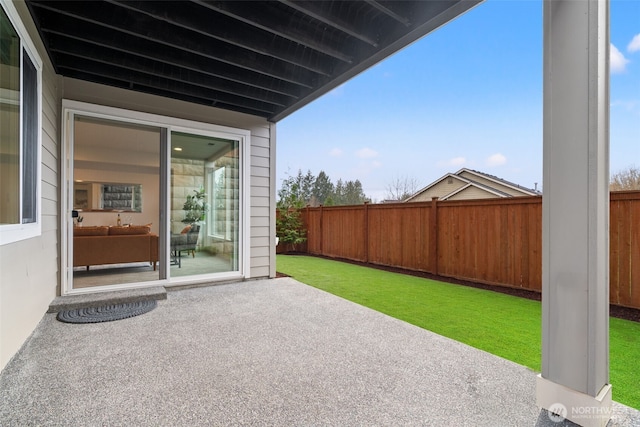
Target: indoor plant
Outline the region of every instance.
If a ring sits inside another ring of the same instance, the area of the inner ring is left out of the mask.
[[[185,211],[185,216],[182,222],[186,224],[195,224],[204,220],[208,205],[205,200],[206,198],[206,194],[204,188],[199,189],[201,190],[193,190],[194,194],[192,195],[187,195],[187,198],[183,206],[183,210]]]

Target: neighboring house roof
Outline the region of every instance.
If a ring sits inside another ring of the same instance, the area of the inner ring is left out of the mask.
[[[56,72],[63,76],[250,114],[276,122],[413,42],[472,8],[483,0],[403,1],[370,0],[366,1],[211,1],[193,0],[171,1],[69,1],[25,0],[43,40]]]
[[[535,189],[530,189],[495,176],[478,171],[464,168],[455,173],[449,173],[440,178],[418,191],[406,200],[404,202],[430,201],[434,197],[438,197],[439,200],[448,200],[466,198],[499,198],[523,196],[533,196],[542,194]]]

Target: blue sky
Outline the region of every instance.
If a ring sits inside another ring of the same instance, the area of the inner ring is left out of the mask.
[[[323,169],[333,181],[360,179],[367,195],[378,201],[383,199],[388,185],[395,179],[408,177],[425,186],[445,174],[465,167],[483,171],[531,188],[542,185],[542,4],[539,0],[488,0],[476,8],[363,73],[278,123],[277,158],[278,187],[287,175],[310,169],[315,175]],[[612,173],[635,164],[640,167],[640,0],[611,0],[611,76],[610,163]]]

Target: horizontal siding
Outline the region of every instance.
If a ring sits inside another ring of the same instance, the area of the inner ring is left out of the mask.
[[[260,132],[258,133],[252,132],[252,149],[256,149],[263,148],[269,150],[270,145],[269,144],[269,136],[268,134],[264,135]]]
[[[452,182],[453,183],[449,184],[447,179],[442,180],[410,201],[414,202],[427,201],[431,201],[433,197],[443,198],[445,196],[463,187],[466,183],[461,180],[456,178],[452,178]]]
[[[42,181],[48,183],[52,185],[58,185],[58,176],[56,170],[49,167],[49,165],[44,164],[43,163],[41,172],[42,178],[41,176]]]
[[[251,227],[268,227],[269,225],[269,219],[268,217],[260,216],[252,216],[251,219]]]
[[[268,257],[270,252],[270,251],[268,247],[256,247],[258,248],[253,248],[252,253],[253,256],[257,258],[258,257],[263,257],[261,258]]]
[[[250,247],[252,248],[269,246],[269,238],[267,237],[251,237],[250,240]]]
[[[252,167],[258,167],[269,168],[269,158],[260,157],[256,156],[252,156],[251,163],[252,163]]]
[[[59,79],[56,75],[40,40],[27,8],[23,1],[13,3],[43,62],[42,79],[41,168],[41,234],[36,237],[0,246],[0,334],[0,368],[4,367],[32,332],[46,311],[50,303],[57,294],[59,286],[59,236],[58,169],[60,148],[58,139],[59,115]]]
[[[251,159],[251,183],[250,198],[252,206],[250,236],[251,241],[250,260],[250,277],[268,277],[271,263],[271,254],[270,245],[275,239],[269,226],[272,212],[270,195],[276,190],[271,188],[270,174],[276,172],[271,170],[270,148],[271,144],[269,131],[265,134],[252,134]]]
[[[57,169],[57,160],[58,156],[56,152],[52,152],[43,148],[41,151],[42,164],[46,166],[48,168],[55,172]]]
[[[57,198],[57,194],[58,190],[57,186],[48,182],[43,181],[41,190],[42,192],[42,198],[50,200],[56,200]]]
[[[269,257],[267,256],[253,256],[252,255],[251,260],[252,269],[260,269],[264,266],[266,266],[268,272],[268,265]]]
[[[252,165],[251,168],[251,174],[252,178],[255,177],[264,177],[268,178],[269,176],[269,167],[257,166]]]
[[[498,181],[494,181],[468,172],[464,172],[460,175],[469,179],[506,193],[513,196],[525,196],[529,195],[528,193],[515,189],[509,186],[503,184]]]
[[[259,187],[271,188],[270,187],[270,179],[267,177],[252,176],[252,188]]]
[[[269,207],[269,205],[270,201],[268,197],[253,197],[252,195],[251,200],[251,206],[254,207]]]
[[[499,198],[499,196],[489,192],[477,187],[471,186],[459,192],[446,200],[471,200],[476,199],[495,198]]]
[[[251,152],[252,156],[264,158],[268,159],[269,157],[269,149],[268,147],[252,145],[252,150]]]
[[[57,232],[59,227],[59,222],[58,215],[42,215],[42,229],[43,235],[48,232],[51,231]],[[57,245],[57,237],[52,243]]]
[[[256,226],[258,227],[251,227],[250,229],[250,233],[251,237],[267,237],[269,236],[269,232],[268,227],[260,226]]]
[[[264,260],[260,260],[259,265],[257,266],[252,265],[250,272],[252,278],[257,278],[268,277],[269,275],[269,267],[267,266],[263,266]],[[258,264],[258,261],[256,261],[256,264]]]
[[[254,197],[258,197],[269,198],[270,193],[270,189],[267,187],[257,186],[253,186],[252,184],[251,191],[251,196]]]

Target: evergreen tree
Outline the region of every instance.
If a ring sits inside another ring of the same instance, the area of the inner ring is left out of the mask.
[[[301,195],[302,198],[305,202],[305,204],[310,204],[313,194],[314,185],[317,178],[312,174],[309,169],[304,177],[299,170],[298,178],[300,183]]]
[[[340,205],[361,204],[371,200],[364,194],[361,182],[358,180],[345,182],[340,178],[334,186],[329,177],[323,170],[316,178],[310,170],[303,175],[300,169],[295,176],[290,175],[284,180],[278,193],[278,208],[301,208],[307,205],[315,206],[323,205],[327,206]]]
[[[313,195],[315,198],[314,203],[309,203],[313,206],[323,205],[327,205],[327,199],[331,197],[334,191],[334,186],[327,174],[323,171],[321,171],[316,178],[313,187]]]
[[[341,178],[336,182],[335,189],[333,195],[333,201],[335,205],[344,205],[345,197],[345,186]]]
[[[344,193],[343,204],[352,205],[361,204],[369,200],[364,193],[361,182],[358,180],[353,181],[349,181],[345,184],[344,189],[345,187]]]
[[[301,194],[301,184],[298,176],[302,176],[300,170],[297,176],[290,176],[283,180],[280,190],[278,192],[278,200],[277,204],[279,209],[288,208],[299,208],[305,206],[305,202]]]

